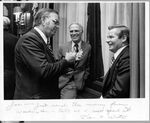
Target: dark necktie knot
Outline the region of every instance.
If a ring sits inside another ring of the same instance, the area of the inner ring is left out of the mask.
[[[52,52],[51,41],[50,43],[50,38],[47,38],[47,46]]]
[[[78,43],[75,43],[74,48],[75,48],[75,52],[79,52],[79,47]]]
[[[114,55],[111,59],[113,63],[115,59],[114,57]]]
[[[47,46],[51,55],[53,58],[54,59],[55,59],[54,56],[52,48],[50,42],[49,38],[47,41]]]
[[[47,47],[51,50],[52,50],[51,45],[51,44],[47,42]]]
[[[51,39],[47,38],[47,45],[50,45],[50,40]]]
[[[115,60],[114,55],[111,59],[111,66]]]

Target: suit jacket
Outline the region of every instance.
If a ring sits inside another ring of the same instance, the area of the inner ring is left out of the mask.
[[[71,68],[66,71],[66,74],[65,74],[59,78],[59,87],[62,88],[64,86],[73,78],[73,80],[75,83],[76,87],[78,90],[82,90],[85,83],[84,83],[87,78],[89,74],[89,68],[90,58],[91,50],[91,46],[90,44],[83,41],[81,43],[81,48],[83,52],[81,59],[82,60],[76,61],[74,68],[75,69],[71,69]],[[72,50],[72,41],[68,42],[64,45],[60,47],[59,51],[58,58],[63,58],[65,56],[66,52],[71,52]]]
[[[104,98],[129,98],[130,84],[130,62],[129,51],[129,47],[127,46],[119,55],[114,62],[112,66],[107,73],[105,77],[103,82],[104,84],[102,94]]]
[[[5,69],[9,70],[7,69],[14,71],[15,70],[14,55],[15,46],[18,40],[18,38],[14,35],[5,30],[4,33],[4,69]]]
[[[64,69],[69,66],[69,63],[65,60],[63,60],[56,62],[52,54],[44,41],[40,35],[37,31],[33,29],[21,37],[18,42],[15,49],[15,54],[16,74],[16,87],[14,99],[55,99],[60,98],[60,94],[58,86],[58,77],[62,74]]]
[[[18,38],[14,35],[5,30],[4,31],[4,99],[13,99],[15,87],[15,69],[14,56],[14,52],[15,46],[18,40]]]

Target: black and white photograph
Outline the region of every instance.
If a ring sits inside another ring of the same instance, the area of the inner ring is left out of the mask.
[[[71,120],[75,121],[78,120],[84,121],[99,120],[97,121],[106,120],[110,121],[117,120],[149,120],[149,1],[28,1],[5,1],[1,2],[1,32],[1,48],[2,53],[1,60],[1,96],[0,95],[2,114],[1,121],[16,121],[20,122],[28,121]]]

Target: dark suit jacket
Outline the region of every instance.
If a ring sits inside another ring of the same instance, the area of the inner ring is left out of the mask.
[[[14,57],[14,52],[15,46],[18,40],[18,38],[14,35],[5,30],[4,33],[4,69],[14,70],[13,71],[15,70]]]
[[[102,94],[104,98],[129,98],[130,84],[130,62],[129,51],[129,47],[127,46],[119,55],[114,62],[112,66],[107,73],[105,77],[103,82],[104,84]]]
[[[69,68],[65,75],[64,75],[59,78],[59,84],[60,88],[61,88],[67,84],[73,76],[74,80],[72,81],[74,81],[77,88],[79,90],[83,89],[84,83],[87,78],[89,74],[89,66],[90,58],[91,50],[91,46],[90,44],[83,41],[81,43],[81,48],[83,52],[83,54],[81,58],[81,60],[77,61],[75,64],[74,69]],[[68,42],[64,45],[60,47],[59,52],[58,58],[61,58],[65,56],[66,52],[71,52],[72,48],[72,42],[70,42],[72,41]],[[70,74],[67,73],[69,70]]]
[[[49,50],[46,44],[40,35],[37,31],[34,29],[22,36],[19,40],[16,46],[15,53],[16,73],[16,87],[14,99],[56,99],[60,97],[58,86],[58,78],[63,72],[63,70],[70,64],[65,60],[63,60],[56,62],[53,56]]]
[[[14,56],[14,52],[15,46],[18,40],[18,38],[14,35],[5,30],[4,31],[4,99],[13,99],[15,87],[15,69]]]

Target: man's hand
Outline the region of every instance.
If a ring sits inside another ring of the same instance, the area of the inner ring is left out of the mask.
[[[65,59],[69,62],[74,62],[76,57],[76,53],[72,52],[67,52],[65,56]]]

